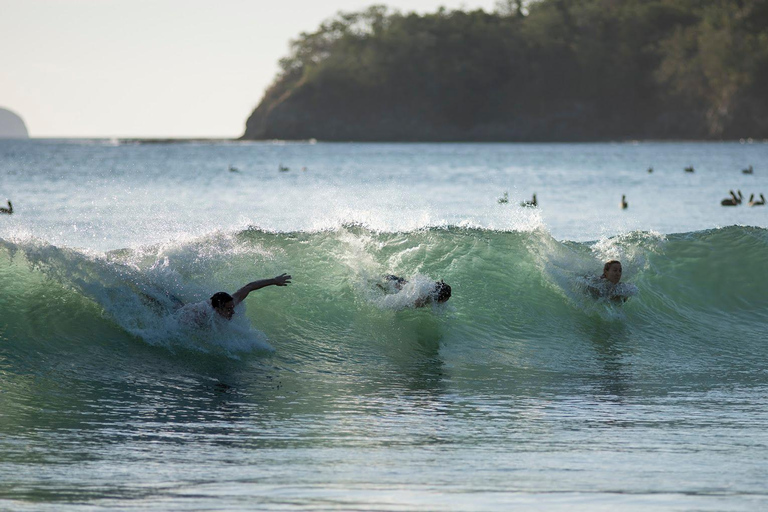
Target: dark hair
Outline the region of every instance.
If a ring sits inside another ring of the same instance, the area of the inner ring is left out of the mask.
[[[606,274],[609,270],[612,265],[617,264],[621,265],[621,262],[617,260],[611,260],[607,262],[606,262],[604,266],[603,273],[601,277],[605,277]]]
[[[210,298],[211,304],[214,309],[218,309],[224,304],[228,302],[233,301],[233,297],[225,292],[217,292]]]
[[[448,300],[451,296],[451,287],[445,283],[441,279],[441,281],[436,282],[435,291],[434,290],[435,299],[439,302],[444,302]]]

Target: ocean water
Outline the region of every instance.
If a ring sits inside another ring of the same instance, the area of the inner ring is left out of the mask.
[[[0,218],[0,510],[458,510],[643,510],[754,511],[768,508],[768,206],[747,206],[748,196],[768,193],[768,143],[462,144],[358,144],[219,142],[167,143],[109,140],[0,141],[0,197],[12,200],[15,213]],[[232,321],[199,327],[180,321],[173,303],[191,303],[285,271],[293,276],[291,285],[253,291]],[[623,305],[590,298],[582,283],[609,259],[622,260],[625,280],[640,291]],[[406,277],[417,285],[442,278],[454,293],[446,304],[412,308],[412,295],[385,295],[377,285],[387,273]],[[744,203],[731,208],[719,205],[731,190],[743,192]],[[536,193],[537,208],[522,207]]]

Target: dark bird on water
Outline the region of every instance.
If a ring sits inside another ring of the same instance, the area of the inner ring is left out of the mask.
[[[743,198],[742,193],[738,190],[738,196],[731,190],[729,192],[732,197],[724,199],[720,202],[722,206],[735,206],[741,204]]]
[[[622,209],[627,209],[628,205],[628,203],[626,200],[626,196],[624,195],[622,195],[622,199],[620,205]]]
[[[2,207],[0,207],[0,214],[13,214],[13,208],[12,204],[10,200],[7,200],[8,208]]]
[[[520,203],[521,206],[526,207],[536,207],[537,205],[537,201],[536,194],[534,193],[531,201],[524,201]]]

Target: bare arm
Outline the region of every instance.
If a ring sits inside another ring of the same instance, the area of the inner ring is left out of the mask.
[[[287,286],[290,282],[291,276],[284,273],[279,276],[269,279],[258,280],[247,284],[235,292],[232,297],[235,305],[239,304],[241,302],[248,296],[250,292],[272,285],[279,286]]]

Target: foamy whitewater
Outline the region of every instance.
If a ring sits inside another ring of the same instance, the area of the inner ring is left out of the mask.
[[[768,143],[462,144],[358,144],[226,142],[153,144],[112,140],[0,141],[0,202],[10,198],[15,212],[0,219],[0,510],[448,510],[650,510],[748,511],[768,509],[768,206],[748,206],[749,197],[768,193]],[[214,315],[192,322],[185,315],[217,291],[233,292],[249,281],[291,273],[292,284],[253,291],[229,322]],[[621,260],[623,304],[590,294],[605,260]],[[413,307],[441,278],[453,288],[449,302]],[[382,285],[389,274],[408,279],[401,291]],[[742,205],[720,206],[731,190],[743,192]],[[536,194],[537,208],[520,206]]]

